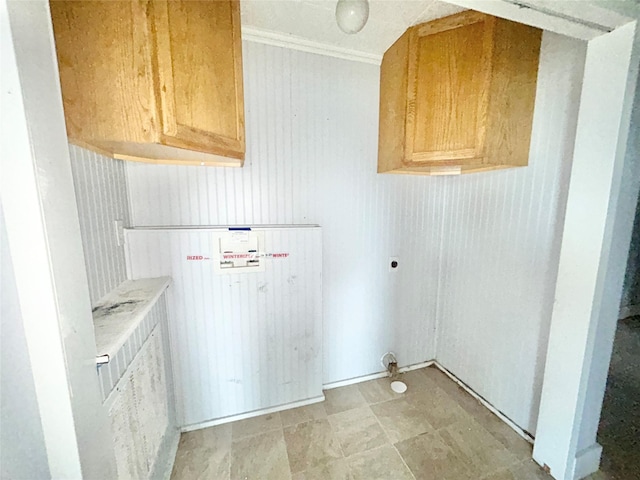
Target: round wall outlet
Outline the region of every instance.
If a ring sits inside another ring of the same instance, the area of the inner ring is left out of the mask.
[[[389,270],[390,272],[395,271],[397,271],[399,267],[399,261],[398,257],[390,257],[389,260]]]

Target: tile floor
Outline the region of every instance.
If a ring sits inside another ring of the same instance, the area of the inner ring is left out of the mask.
[[[401,376],[409,388],[405,394],[394,394],[389,387],[389,379],[382,379],[325,391],[326,400],[322,403],[182,434],[171,479],[270,480],[347,480],[448,480],[482,479],[491,480],[531,480],[551,478],[530,459],[532,447],[505,424],[438,370],[432,367],[406,373]]]

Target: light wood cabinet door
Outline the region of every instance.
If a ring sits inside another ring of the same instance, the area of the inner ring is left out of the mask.
[[[407,159],[413,162],[436,161],[454,161],[482,156],[484,129],[484,114],[486,110],[491,42],[486,23],[492,21],[485,16],[471,12],[462,19],[413,29],[410,35],[409,80],[408,91],[407,138]],[[466,23],[465,28],[459,28],[462,20]]]
[[[158,124],[153,83],[152,56],[153,39],[146,2],[138,1],[113,2],[73,1],[51,0],[50,5],[68,138],[72,142],[84,147],[83,143],[108,150],[106,143],[133,142],[142,144],[157,141],[156,132]]]
[[[80,1],[50,0],[69,141],[119,159],[148,162],[208,165],[242,166],[245,152],[242,59],[239,0],[170,0]]]
[[[534,104],[541,30],[472,11],[462,13],[410,28],[385,54],[381,68],[380,124],[378,172],[434,174],[450,174],[465,173],[527,164]]]
[[[162,139],[167,145],[215,153],[231,157],[242,158],[244,153],[244,119],[239,2],[215,1],[154,1],[156,31],[159,93],[162,116]]]

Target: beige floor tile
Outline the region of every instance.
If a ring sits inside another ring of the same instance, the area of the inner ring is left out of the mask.
[[[228,480],[230,477],[230,450],[213,450],[193,449],[177,454],[176,456],[171,476],[171,480],[207,480],[213,478],[223,480]]]
[[[519,435],[503,421],[485,407],[482,407],[484,411],[472,417],[487,430],[498,441],[521,461],[529,461],[532,457],[533,445]]]
[[[475,398],[458,385],[442,372],[438,368],[432,367],[420,370],[434,383],[437,384],[439,389],[445,392],[451,400],[447,405],[457,411],[461,409],[470,415],[496,438],[499,442],[513,453],[521,460],[527,460],[531,458],[532,452],[532,445],[521,437],[510,427],[494,414]],[[437,429],[439,427],[434,424]]]
[[[521,462],[514,467],[515,471],[518,476],[515,478],[521,478],[525,480],[552,480],[552,476],[545,472],[542,467],[535,462],[531,457]]]
[[[382,378],[361,383],[357,385],[360,392],[365,399],[370,404],[375,404],[394,399],[401,398],[404,394],[399,394],[392,391],[390,386],[391,382],[391,378]]]
[[[475,480],[479,477],[469,470],[462,460],[442,439],[437,432],[422,435],[405,440],[395,445],[397,449],[417,480]]]
[[[231,450],[231,461],[230,476],[231,480],[287,480],[291,478],[285,444],[282,431],[278,430],[270,432],[249,436],[233,442]],[[208,477],[212,479],[217,477]]]
[[[436,429],[444,428],[461,419],[466,413],[446,392],[434,384],[429,391],[421,391],[410,394],[406,397],[406,401],[420,411],[431,425]]]
[[[349,386],[332,389],[324,391],[325,396],[325,400],[324,404],[326,411],[329,415],[342,412],[347,410],[365,405],[367,403],[356,385],[349,385]]]
[[[468,403],[474,406],[480,405],[482,407],[475,398],[470,395],[461,387],[436,367],[434,366],[419,370],[418,372],[426,377],[431,384],[439,387],[451,396],[455,401],[460,403],[463,408]]]
[[[437,385],[427,372],[435,369],[435,367],[427,367],[406,372],[400,375],[398,379],[404,382],[407,386],[407,395],[420,392],[429,392]]]
[[[353,480],[346,462],[343,458],[323,465],[293,475],[292,480]]]
[[[221,425],[192,431],[181,434],[180,440],[179,449],[208,448],[229,448],[231,445],[231,436],[232,424],[230,423]]]
[[[227,424],[182,434],[177,452],[171,477],[174,480],[195,480],[215,478],[220,480],[229,479],[231,440],[231,425]]]
[[[270,480],[350,480],[367,479],[402,480],[415,478],[419,480],[549,480],[549,476],[531,460],[532,447],[503,422],[436,368],[427,368],[405,373],[399,378],[409,386],[406,394],[397,395],[390,390],[388,378],[326,391],[325,402],[188,433],[182,435],[172,474],[172,480],[212,479],[221,480]],[[597,474],[588,480],[622,480]]]
[[[437,385],[442,387],[445,382],[452,382],[446,374],[445,374],[438,368],[434,365],[426,368],[415,370],[424,375]]]
[[[438,432],[448,446],[452,448],[456,454],[460,458],[479,476],[487,475],[502,469],[506,469],[519,462],[518,458],[511,453],[471,416],[466,415],[464,419],[460,420]]]
[[[232,438],[234,441],[245,437],[277,430],[282,428],[281,418],[279,413],[272,413],[234,422],[232,424]]]
[[[506,469],[501,469],[496,472],[483,477],[483,480],[552,480],[552,477],[548,474],[538,465],[532,460],[526,460],[528,461],[518,463]]]
[[[414,480],[414,477],[394,447],[390,445],[386,445],[360,454],[355,455],[346,459],[352,476],[354,480]]]
[[[389,443],[389,439],[383,430],[374,414],[368,406],[365,406],[329,416],[328,419],[332,427],[335,434],[339,441],[344,455],[348,456],[378,447]]]
[[[398,399],[370,406],[392,443],[396,443],[405,439],[428,432],[433,431],[433,427],[426,420],[423,413],[411,405],[404,399]]]
[[[284,428],[284,434],[291,472],[296,473],[328,464],[330,462],[343,456],[339,443],[333,432],[328,420],[324,419],[320,420],[315,420]]]
[[[283,426],[292,426],[312,420],[322,419],[328,417],[323,403],[317,403],[315,404],[309,405],[279,412],[280,414]]]

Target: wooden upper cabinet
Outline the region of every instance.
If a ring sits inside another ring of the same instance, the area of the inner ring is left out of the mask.
[[[527,165],[528,161],[541,37],[541,30],[476,12],[466,12],[412,27],[394,43],[384,55],[381,71],[379,153],[378,172],[424,174],[454,174]]]
[[[239,4],[238,0],[214,0],[204,1],[182,0],[76,1],[50,0],[68,135],[71,142],[121,159],[161,163],[242,166],[245,152],[242,62]]]

